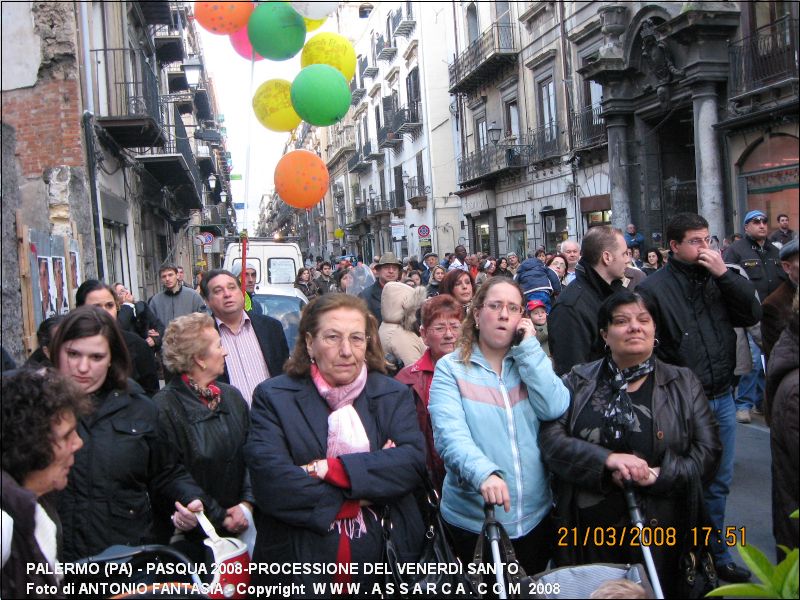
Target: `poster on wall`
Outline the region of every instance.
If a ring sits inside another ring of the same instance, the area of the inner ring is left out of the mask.
[[[54,256],[52,259],[52,267],[56,302],[55,306],[56,314],[63,315],[69,313],[69,302],[67,286],[67,273],[65,270],[65,259],[61,256]]]
[[[78,251],[69,251],[70,269],[69,273],[71,286],[73,290],[76,290],[82,282],[80,271],[80,262],[78,259]]]
[[[52,261],[50,256],[38,256],[38,264],[40,300],[40,311],[41,321],[56,315],[56,309],[55,282],[53,274]]]

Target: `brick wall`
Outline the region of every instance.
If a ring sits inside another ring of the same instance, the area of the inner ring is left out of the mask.
[[[2,92],[3,121],[14,127],[16,134],[16,154],[23,178],[40,178],[46,169],[56,166],[80,167],[84,165],[79,82],[74,79],[40,79],[34,87]]]

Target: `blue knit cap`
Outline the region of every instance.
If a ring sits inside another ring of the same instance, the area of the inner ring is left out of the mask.
[[[767,215],[760,210],[750,210],[745,216],[743,221],[743,225],[745,225],[751,220],[760,217],[766,219]]]

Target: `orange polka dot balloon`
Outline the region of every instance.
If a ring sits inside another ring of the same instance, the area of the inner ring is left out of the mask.
[[[214,34],[227,35],[234,33],[246,26],[255,6],[254,2],[205,2],[197,1],[194,6],[194,15],[197,22],[208,31]]]
[[[275,188],[280,198],[286,203],[296,208],[305,209],[313,207],[325,196],[329,183],[329,174],[326,166],[322,159],[314,153],[307,150],[295,150],[283,156],[275,167],[274,178]]]

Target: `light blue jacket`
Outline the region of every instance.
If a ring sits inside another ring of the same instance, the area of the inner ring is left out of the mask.
[[[513,346],[504,357],[500,377],[492,370],[476,343],[468,364],[462,360],[460,350],[445,356],[437,362],[430,393],[429,411],[432,419],[435,447],[445,463],[446,471],[441,504],[442,515],[449,524],[479,534],[484,520],[483,499],[479,491],[481,483],[493,473],[498,473],[508,485],[512,510],[507,514],[501,506],[496,509],[496,515],[512,539],[524,536],[539,524],[551,509],[551,494],[547,472],[541,458],[537,439],[541,422],[558,419],[569,407],[569,392],[554,372],[551,363],[535,337],[531,336],[518,346]]]

